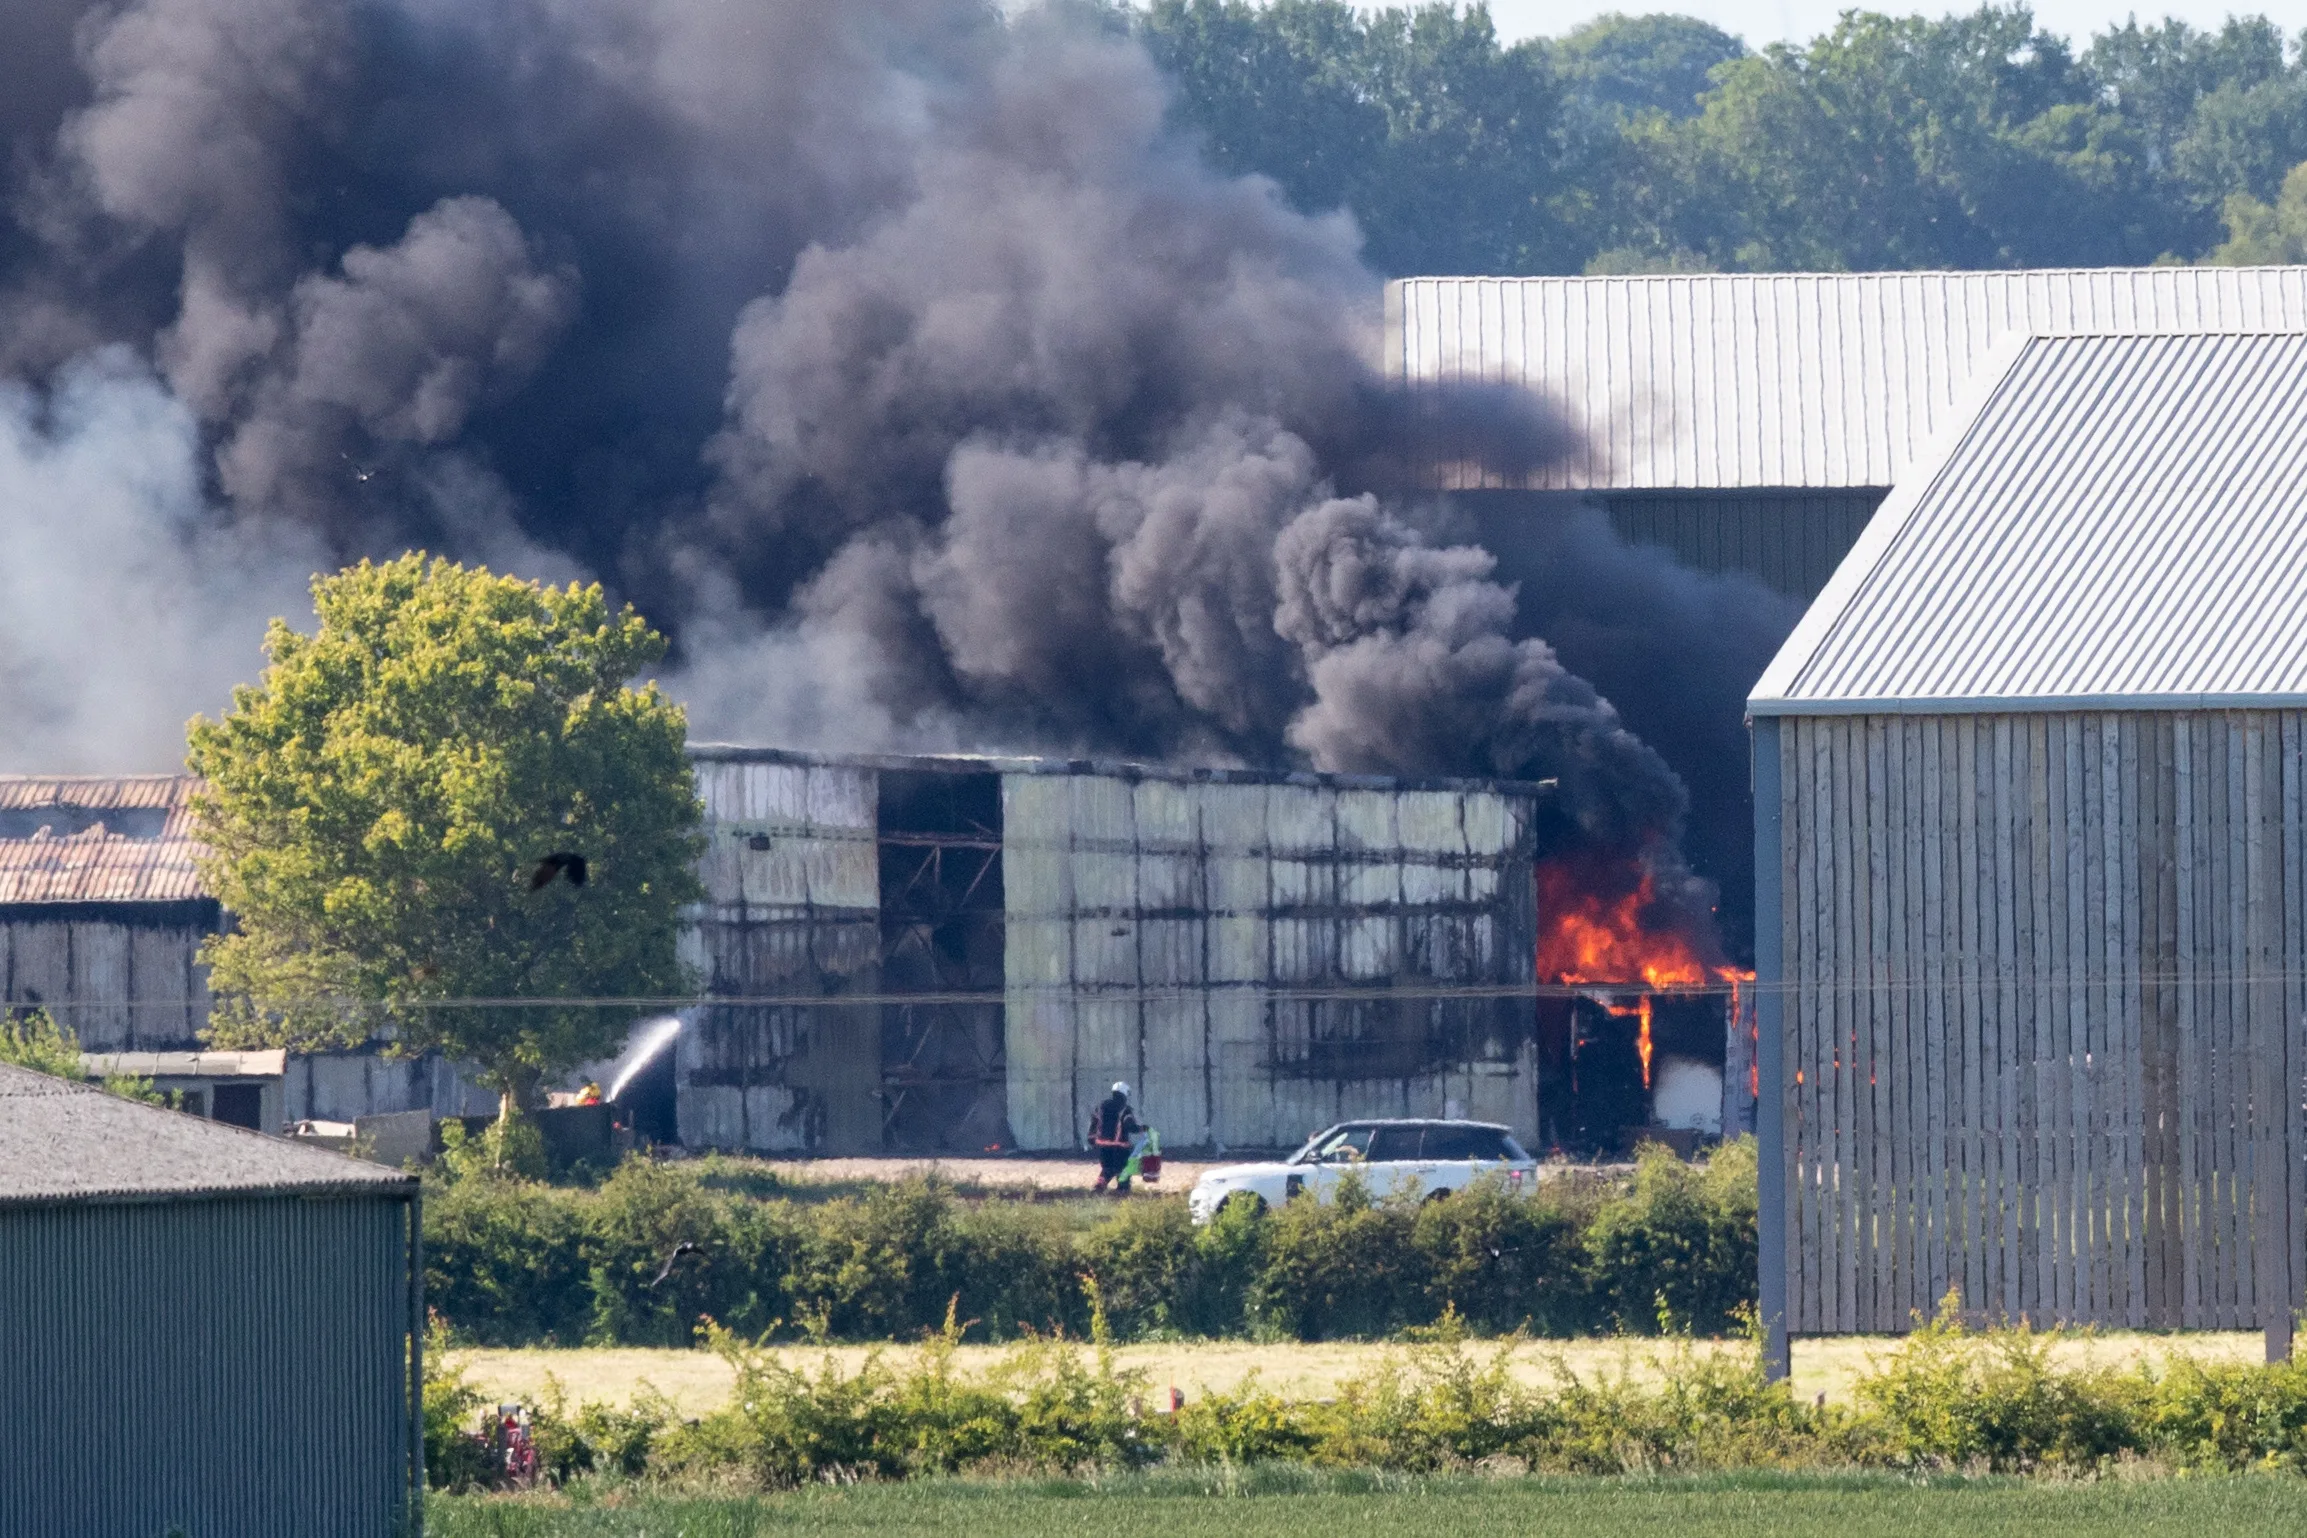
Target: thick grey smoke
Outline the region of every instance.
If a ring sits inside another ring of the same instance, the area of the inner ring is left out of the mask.
[[[1091,12],[1003,17],[977,0],[139,0],[108,10],[38,7],[27,52],[73,78],[37,81],[38,111],[0,115],[20,171],[0,257],[0,318],[14,316],[10,518],[42,539],[10,542],[7,593],[42,586],[137,616],[102,655],[59,642],[29,608],[0,617],[8,699],[38,700],[37,727],[2,749],[12,767],[167,757],[180,719],[249,671],[261,616],[293,606],[276,574],[417,543],[538,575],[599,574],[677,635],[678,674],[701,733],[819,746],[1098,752],[1372,771],[1558,777],[1576,838],[1653,864],[1678,902],[1702,901],[1673,848],[1687,803],[1677,776],[1553,648],[1490,556],[1407,490],[1423,457],[1527,470],[1565,447],[1541,403],[1506,391],[1401,396],[1375,373],[1377,296],[1348,216],[1301,217],[1264,183],[1214,177],[1165,125],[1165,91],[1143,54]],[[112,465],[113,538],[73,538],[64,465]]]

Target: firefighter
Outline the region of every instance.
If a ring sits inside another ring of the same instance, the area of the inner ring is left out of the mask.
[[[1095,1108],[1089,1126],[1089,1140],[1100,1161],[1100,1174],[1092,1190],[1103,1192],[1119,1176],[1115,1193],[1127,1195],[1131,1181],[1125,1173],[1135,1142],[1143,1130],[1129,1102],[1130,1087],[1126,1082],[1116,1081],[1108,1097]]]

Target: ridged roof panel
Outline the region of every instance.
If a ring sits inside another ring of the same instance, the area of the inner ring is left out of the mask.
[[[199,784],[190,776],[153,775],[103,778],[0,776],[0,904],[187,901],[208,897],[193,864],[198,847],[191,836],[191,798]]]
[[[2001,341],[2028,334],[2307,330],[2307,268],[2295,267],[1521,278],[1408,278],[1387,285],[1385,359],[1391,377],[1408,382],[1476,381],[1530,385],[1556,402],[1584,447],[1523,483],[1531,489],[1835,487],[1888,487],[1930,440],[1981,363]],[[1437,481],[1451,490],[1507,484],[1447,465]]]
[[[1759,683],[1748,705],[1757,714],[2307,705],[2307,334],[2038,338],[2013,344],[1981,380],[1968,424],[1949,431],[1897,486]]]
[[[283,1193],[406,1196],[416,1184],[413,1177],[365,1162],[121,1097],[16,1067],[0,1064],[0,1205],[86,1200],[138,1200]]]

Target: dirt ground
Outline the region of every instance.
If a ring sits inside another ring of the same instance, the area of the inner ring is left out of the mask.
[[[501,1399],[534,1399],[546,1392],[548,1375],[559,1382],[571,1406],[589,1400],[626,1404],[645,1385],[668,1397],[688,1416],[706,1412],[725,1402],[732,1382],[728,1366],[702,1350],[461,1350],[450,1353],[450,1364],[463,1367],[473,1385]],[[1266,1386],[1301,1397],[1326,1397],[1344,1380],[1373,1366],[1392,1347],[1349,1343],[1312,1345],[1202,1342],[1120,1347],[1122,1366],[1143,1371],[1155,1393],[1173,1385],[1186,1394],[1233,1388],[1254,1371]],[[2258,1361],[2263,1345],[2257,1333],[2167,1335],[2110,1333],[2060,1341],[2053,1350],[2070,1363],[2123,1364],[2187,1353],[2206,1360]],[[1515,1372],[1530,1382],[1548,1377],[1557,1361],[1584,1376],[1629,1371],[1648,1379],[1661,1371],[1656,1343],[1605,1341],[1532,1342],[1515,1352]],[[1793,1382],[1798,1393],[1843,1400],[1871,1357],[1881,1356],[1895,1343],[1877,1336],[1795,1341]],[[964,1346],[960,1365],[966,1370],[982,1368],[1001,1352],[999,1347]],[[790,1364],[814,1367],[828,1348],[792,1347],[780,1353]],[[839,1346],[828,1349],[850,1370],[875,1347]],[[1701,1350],[1742,1350],[1743,1344],[1701,1345]],[[905,1348],[881,1348],[899,1356]]]
[[[801,1184],[841,1184],[874,1181],[896,1181],[932,1174],[960,1188],[1058,1193],[1091,1190],[1099,1172],[1096,1160],[1085,1155],[1071,1158],[836,1158],[746,1161],[785,1182]],[[1190,1163],[1166,1160],[1159,1181],[1145,1184],[1145,1189],[1158,1192],[1189,1191],[1203,1172],[1218,1165],[1209,1161]]]

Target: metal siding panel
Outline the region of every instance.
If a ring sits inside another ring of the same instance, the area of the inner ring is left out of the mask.
[[[0,1531],[73,1534],[78,1538],[145,1538],[177,1527],[194,1538],[290,1538],[397,1534],[410,1466],[407,1402],[408,1326],[406,1207],[402,1201],[264,1200],[15,1209],[0,1214],[0,1299],[13,1349],[0,1355],[0,1430],[14,1454],[0,1463]]]

